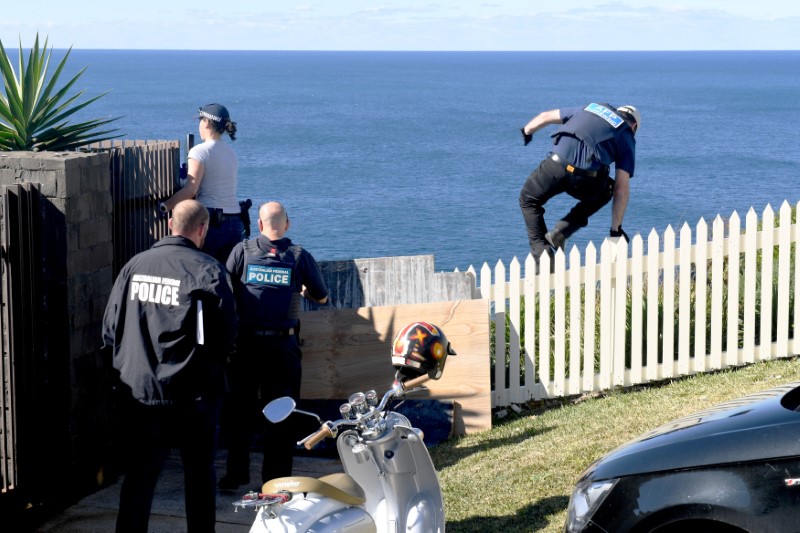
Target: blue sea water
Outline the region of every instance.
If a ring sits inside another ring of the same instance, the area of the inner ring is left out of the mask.
[[[596,101],[637,105],[643,116],[637,139],[637,165],[624,227],[630,235],[674,228],[738,211],[743,218],[750,206],[760,215],[768,203],[777,209],[785,199],[794,205],[800,198],[800,136],[800,51],[719,52],[414,52],[119,51],[73,50],[65,75],[88,66],[75,88],[87,88],[86,97],[112,91],[86,109],[85,115],[122,117],[115,124],[127,139],[185,139],[187,133],[196,133],[197,106],[216,101],[227,106],[238,125],[239,195],[257,204],[273,198],[285,203],[293,221],[290,236],[322,260],[422,254],[434,254],[438,271],[526,258],[529,248],[518,204],[519,188],[550,147],[549,129],[537,134],[529,147],[523,147],[518,129],[539,111]],[[607,206],[567,243],[583,249],[590,240],[599,246],[608,231],[611,210]],[[575,203],[561,195],[548,203],[546,218],[551,225]]]

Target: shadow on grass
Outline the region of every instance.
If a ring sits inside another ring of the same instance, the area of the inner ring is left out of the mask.
[[[492,437],[470,446],[456,447],[455,441],[446,442],[432,447],[429,450],[432,459],[437,470],[451,467],[470,455],[484,451],[517,444],[519,443],[546,433],[554,428],[546,427],[535,430],[527,429],[513,435]],[[514,418],[510,420],[503,420],[499,424],[495,424],[495,429],[503,425],[513,422]]]
[[[472,517],[457,521],[447,521],[446,525],[448,533],[480,533],[501,531],[505,533],[528,533],[541,530],[551,525],[550,517],[565,510],[568,506],[569,498],[565,496],[554,496],[541,500],[523,508],[519,512],[512,515],[496,517]],[[558,524],[559,530],[564,524]]]

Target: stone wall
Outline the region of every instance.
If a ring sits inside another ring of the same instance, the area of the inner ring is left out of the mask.
[[[48,444],[47,453],[56,471],[51,473],[54,480],[57,473],[74,474],[102,481],[102,469],[110,435],[111,405],[106,378],[101,371],[100,352],[102,314],[113,283],[112,202],[109,173],[110,154],[106,152],[89,153],[69,152],[12,152],[0,155],[0,185],[30,182],[39,184],[42,196],[41,215],[44,299],[43,305],[44,363],[46,390],[41,391],[48,406],[46,424],[54,441]],[[95,481],[77,479],[78,483]]]

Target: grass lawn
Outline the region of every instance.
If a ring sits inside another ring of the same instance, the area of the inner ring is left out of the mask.
[[[739,396],[800,380],[800,359],[789,358],[662,382],[627,390],[615,390],[602,395],[587,397],[540,406],[530,406],[519,414],[509,411],[509,417],[493,420],[493,429],[449,441],[433,448],[431,453],[442,482],[448,533],[469,532],[562,532],[570,493],[580,474],[592,461],[637,435],[669,421]]]

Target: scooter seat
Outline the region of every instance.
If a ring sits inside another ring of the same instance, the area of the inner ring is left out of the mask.
[[[314,492],[340,501],[350,505],[362,505],[367,501],[363,490],[350,475],[342,473],[335,473],[318,478],[293,476],[277,478],[264,483],[262,487],[262,493],[269,494],[285,491],[296,493],[305,493]]]

